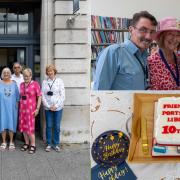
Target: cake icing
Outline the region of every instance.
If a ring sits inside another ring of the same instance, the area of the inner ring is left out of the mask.
[[[180,145],[180,98],[172,97],[167,97],[163,98],[160,98],[158,101],[156,108],[154,126],[154,137],[157,143],[157,144],[168,145]]]

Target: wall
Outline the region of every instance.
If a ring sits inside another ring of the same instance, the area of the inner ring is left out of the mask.
[[[61,0],[44,0],[42,7],[42,13],[41,48],[42,46],[41,52],[45,52],[41,56],[42,64],[41,68],[41,72],[43,75],[46,64],[54,63],[58,70],[57,76],[63,79],[65,85],[66,95],[65,105],[64,110],[61,129],[61,142],[80,142],[89,141],[89,93],[90,79],[89,75],[90,69],[90,38],[89,34],[90,30],[90,16],[87,14],[90,14],[90,6],[87,0],[80,1],[80,8],[79,13],[82,14],[76,17],[74,23],[70,24],[67,23],[68,19],[73,17],[72,13],[73,1]]]
[[[180,19],[179,6],[180,8],[180,1],[178,0],[150,0],[152,1],[146,0],[133,0],[135,1],[129,0],[110,0],[112,1],[106,0],[91,0],[91,14],[96,15],[106,16],[123,17],[131,18],[133,13],[143,10],[147,10],[154,15],[158,19],[160,19],[166,16],[173,16],[179,19]]]

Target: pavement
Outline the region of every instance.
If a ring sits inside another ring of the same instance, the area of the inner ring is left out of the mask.
[[[36,153],[32,155],[25,152],[20,151],[20,148],[23,142],[17,139],[15,143],[17,149],[13,151],[6,150],[0,153],[0,180],[90,180],[90,161],[89,148],[89,144],[62,144],[62,148],[59,153],[54,150],[50,152],[45,152],[45,144],[42,139],[38,137],[36,140],[36,145],[37,149]]]

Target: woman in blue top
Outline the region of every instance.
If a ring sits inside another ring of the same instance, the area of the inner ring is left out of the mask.
[[[0,150],[4,151],[7,147],[6,135],[8,129],[10,139],[9,148],[9,150],[14,150],[15,148],[15,146],[13,140],[13,136],[16,131],[17,125],[18,104],[19,98],[19,93],[18,88],[15,82],[11,80],[11,72],[9,68],[4,68],[1,75],[2,81],[0,81],[0,132],[2,136],[2,143],[0,146]]]

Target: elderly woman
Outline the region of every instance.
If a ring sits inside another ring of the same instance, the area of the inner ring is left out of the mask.
[[[29,153],[32,154],[34,154],[36,150],[35,141],[35,117],[38,115],[41,103],[41,91],[38,82],[32,80],[32,72],[30,68],[26,68],[23,72],[24,82],[20,84],[20,98],[19,117],[19,128],[20,132],[23,132],[25,143],[21,148],[21,151],[25,151],[29,149]]]
[[[56,152],[60,151],[59,143],[60,145],[60,124],[62,116],[63,108],[65,97],[65,93],[64,84],[62,80],[60,78],[56,77],[57,70],[56,69],[53,65],[50,65],[46,67],[46,71],[47,79],[44,80],[42,84],[42,99],[45,110],[46,124],[46,139],[47,145],[45,150],[48,152],[50,151],[52,146],[54,148]],[[53,137],[52,134],[52,128],[53,130]]]
[[[7,147],[7,143],[6,138],[7,130],[9,133],[10,140],[9,145],[9,150],[14,150],[15,148],[15,146],[13,140],[13,136],[16,131],[17,125],[17,117],[18,109],[19,93],[18,88],[15,82],[11,80],[11,72],[9,68],[4,68],[1,75],[2,81],[0,81],[0,132],[2,136],[2,143],[0,146],[0,150],[4,151]]]
[[[167,17],[160,21],[160,29],[158,30],[155,38],[158,44],[159,48],[159,50],[158,50],[152,54],[151,55],[148,59],[149,68],[150,80],[150,89],[155,90],[176,90],[180,89],[180,62],[176,59],[178,59],[176,53],[174,52],[178,45],[180,40],[179,41],[180,30],[179,23],[176,19],[171,17]]]

